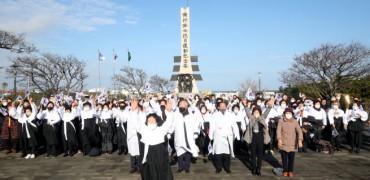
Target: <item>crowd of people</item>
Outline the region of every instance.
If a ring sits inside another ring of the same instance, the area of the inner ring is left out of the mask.
[[[294,177],[294,160],[295,154],[298,150],[303,153],[309,149],[320,152],[329,153],[341,151],[341,143],[346,136],[351,147],[350,152],[360,153],[364,123],[368,118],[368,114],[364,109],[364,105],[355,97],[349,106],[343,104],[341,95],[332,97],[329,102],[324,99],[307,99],[303,93],[298,99],[284,95],[279,100],[272,96],[265,100],[259,93],[254,100],[243,99],[236,96],[230,97],[223,95],[217,98],[213,95],[201,98],[198,94],[192,97],[179,98],[173,95],[167,95],[161,98],[150,95],[142,99],[135,96],[127,100],[113,100],[102,103],[91,97],[86,97],[84,101],[76,100],[69,102],[62,100],[58,100],[53,96],[49,97],[47,103],[37,106],[31,97],[20,102],[13,101],[9,99],[3,99],[1,103],[0,123],[1,127],[1,145],[5,154],[21,152],[23,158],[31,159],[41,156],[44,152],[47,158],[52,158],[62,153],[64,157],[71,156],[80,153],[84,156],[98,156],[102,154],[112,154],[116,149],[119,155],[130,155],[131,173],[140,172],[143,179],[173,179],[170,162],[178,161],[178,173],[184,172],[189,173],[191,162],[199,156],[206,162],[210,160],[215,168],[215,173],[219,173],[223,170],[231,174],[230,159],[244,152],[250,155],[250,165],[253,175],[261,176],[262,155],[266,152],[273,154],[278,150],[281,155],[284,176]]]

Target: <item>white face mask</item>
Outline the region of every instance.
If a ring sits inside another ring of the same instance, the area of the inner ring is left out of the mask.
[[[207,111],[204,109],[202,109],[201,112],[203,114],[205,114]]]
[[[157,126],[157,124],[149,124],[147,125],[149,130],[154,130]]]
[[[238,110],[234,110],[234,114],[235,112],[236,114],[240,111]]]
[[[340,107],[336,105],[332,107],[334,108],[333,109],[337,110],[337,109]]]
[[[292,114],[286,114],[285,116],[287,120],[288,118],[288,120],[292,118]]]
[[[322,106],[319,105],[315,105],[315,108],[318,109]]]
[[[287,106],[286,104],[282,104],[281,107],[285,109]]]
[[[1,104],[4,106],[7,106],[9,104],[6,102]]]
[[[261,106],[261,103],[257,103],[258,106]]]
[[[84,107],[84,111],[89,111],[91,109],[88,107]]]
[[[358,106],[353,106],[353,108],[352,106],[353,110],[358,110]]]
[[[104,108],[103,111],[106,112],[108,111],[108,108]]]

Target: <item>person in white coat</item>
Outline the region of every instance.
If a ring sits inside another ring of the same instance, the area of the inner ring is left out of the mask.
[[[339,109],[339,100],[338,102],[337,100],[333,102],[332,105],[331,109],[328,110],[328,119],[331,126],[332,133],[331,142],[334,146],[335,144],[335,150],[338,152],[342,151],[340,149],[342,137],[342,133],[345,125],[346,126],[347,126],[347,122],[345,114],[343,110]]]
[[[210,126],[210,138],[213,143],[213,148],[215,157],[216,173],[220,173],[223,167],[227,173],[231,173],[230,166],[231,157],[234,157],[233,147],[233,143],[234,139],[240,140],[240,136],[238,126],[235,120],[235,115],[228,111],[226,111],[227,107],[226,102],[221,102],[219,105],[219,111],[215,112],[212,117],[212,122]]]
[[[61,119],[60,115],[58,114],[58,110],[54,107],[54,103],[50,101],[48,101],[46,108],[48,109],[39,112],[37,116],[37,118],[43,122],[43,134],[46,141],[47,149],[47,153],[46,157],[55,157],[57,152],[56,151],[56,147],[58,144],[57,129],[56,125],[58,124]]]
[[[33,113],[33,110],[30,105],[26,107],[23,107],[23,111],[24,111],[23,115],[18,119],[19,125],[19,131],[20,147],[23,155],[26,155],[24,159],[31,159],[35,158],[35,150],[37,146],[37,138],[36,140],[37,127],[35,123],[34,124],[35,118],[35,113]]]
[[[127,137],[128,151],[131,157],[130,159],[131,165],[131,169],[130,173],[134,173],[138,171],[139,171],[139,157],[140,153],[139,146],[139,138],[140,134],[138,134],[139,126],[140,128],[140,123],[145,123],[146,117],[146,116],[145,112],[140,110],[139,106],[139,102],[137,98],[135,97],[133,98],[132,98],[130,102],[131,106],[129,110],[127,112],[126,123],[127,121]]]
[[[62,125],[62,134],[64,153],[64,157],[71,156],[73,156],[73,152],[74,148],[78,146],[78,142],[76,132],[76,128],[74,123],[73,122],[76,118],[76,111],[74,108],[73,110],[71,106],[66,106],[64,109],[64,111],[62,117],[63,124]]]
[[[118,151],[118,155],[123,155],[121,154],[127,155],[128,151],[127,146],[127,137],[126,122],[127,116],[126,105],[124,101],[123,100],[119,100],[118,105],[119,109],[114,112],[114,116],[116,125],[117,139]]]
[[[195,143],[195,139],[200,135],[196,132],[198,131],[197,121],[193,114],[188,112],[189,103],[185,100],[181,100],[179,103],[179,111],[174,112],[174,125],[170,132],[170,133],[174,133],[175,137],[175,148],[177,153],[178,159],[178,169],[177,173],[181,173],[184,169],[186,173],[190,173],[190,163],[191,157],[198,157],[199,150]]]
[[[143,180],[172,180],[173,176],[169,162],[168,153],[165,138],[171,128],[173,123],[172,108],[172,103],[168,102],[166,105],[166,111],[168,111],[168,115],[166,120],[163,124],[159,125],[163,120],[157,114],[153,113],[146,116],[146,120],[145,124],[140,124],[139,133],[143,136],[140,140],[141,147],[140,152],[141,161],[140,164],[141,176]]]
[[[346,118],[348,122],[348,129],[350,136],[350,140],[351,148],[350,152],[352,153],[353,152],[360,153],[360,150],[362,142],[362,136],[364,128],[364,122],[368,120],[368,113],[365,111],[359,108],[358,103],[354,102],[351,106],[353,106],[348,110],[346,112]],[[347,129],[346,125],[344,129]]]

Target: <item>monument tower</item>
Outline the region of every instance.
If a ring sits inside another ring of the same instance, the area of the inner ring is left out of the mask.
[[[199,61],[197,56],[191,56],[190,45],[190,12],[189,7],[185,8],[181,8],[180,14],[181,36],[181,56],[174,56],[174,62],[175,64],[173,68],[173,72],[177,74],[172,74],[171,81],[177,81],[175,92],[178,93],[200,93],[197,86],[196,81],[201,81],[202,79],[201,74],[193,74],[194,71],[199,71],[199,65],[191,65]],[[180,65],[177,64],[180,63]]]

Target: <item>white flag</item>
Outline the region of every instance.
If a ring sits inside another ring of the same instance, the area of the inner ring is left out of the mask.
[[[251,88],[249,86],[247,93],[246,94],[246,98],[249,100],[253,100],[255,97],[253,92]]]
[[[21,102],[23,99],[20,95],[16,98],[16,102],[17,101]]]

